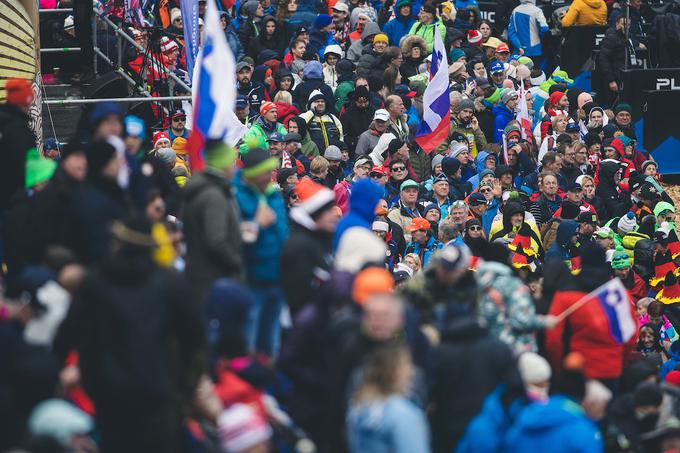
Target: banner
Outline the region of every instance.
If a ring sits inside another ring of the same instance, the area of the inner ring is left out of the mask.
[[[185,48],[186,67],[190,80],[193,81],[193,70],[199,49],[199,23],[198,0],[180,0],[180,5],[183,23],[183,27]]]

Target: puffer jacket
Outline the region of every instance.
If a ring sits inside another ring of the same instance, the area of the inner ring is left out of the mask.
[[[427,44],[424,39],[419,36],[407,35],[403,40],[400,47],[404,61],[400,67],[400,72],[403,79],[407,79],[412,76],[419,74],[420,72],[418,68],[423,62],[426,56],[426,51],[421,51],[421,57],[417,59],[414,59],[410,56],[412,48],[417,45],[423,49],[427,49]]]
[[[383,59],[383,54],[377,52],[371,48],[364,48],[362,54],[357,63],[357,74],[360,76],[367,77],[371,76],[376,77],[380,77],[384,71],[386,66]]]
[[[256,212],[260,203],[266,203],[274,212],[276,216],[276,221],[268,227],[259,229],[257,240],[250,244],[243,244],[243,255],[246,268],[247,281],[252,284],[265,285],[278,285],[280,274],[280,264],[279,260],[281,251],[288,237],[289,230],[287,212],[281,195],[271,186],[264,193],[260,193],[254,188],[245,182],[241,171],[235,173],[234,182],[236,197],[241,213],[242,219],[246,221],[254,221]]]
[[[316,145],[319,151],[326,150],[327,147],[343,140],[343,130],[341,122],[335,115],[326,113],[320,115],[316,115],[311,111],[307,111],[299,116],[307,122],[308,132],[311,139]]]
[[[371,42],[368,38],[377,34],[381,33],[380,28],[377,23],[373,22],[367,22],[365,27],[361,34],[361,40],[358,40],[352,43],[347,52],[346,58],[350,60],[356,64],[359,60],[362,55],[365,46],[371,47]]]
[[[492,111],[494,115],[494,143],[502,143],[502,139],[505,127],[509,124],[508,123],[514,119],[514,113],[509,110],[506,105],[505,105],[500,102],[495,106],[493,107]]]
[[[258,147],[267,150],[269,147],[268,138],[270,134],[277,132],[285,136],[287,132],[283,125],[278,122],[272,124],[265,121],[263,117],[259,116],[245,134],[243,138],[243,144],[241,145],[239,150],[241,154],[246,154],[251,148]]]
[[[399,46],[402,38],[407,35],[416,21],[413,17],[396,16],[385,24],[382,31],[387,35],[390,46]]]
[[[604,0],[574,0],[562,20],[562,27],[583,26],[593,26],[597,25],[602,26],[607,24],[607,6]]]

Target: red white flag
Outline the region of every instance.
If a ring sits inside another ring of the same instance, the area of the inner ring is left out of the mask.
[[[519,94],[518,99],[518,108],[516,119],[520,122],[521,135],[524,140],[531,142],[532,140],[532,121],[528,109],[527,105],[526,96],[527,91],[525,90],[523,81],[522,79],[520,86]]]

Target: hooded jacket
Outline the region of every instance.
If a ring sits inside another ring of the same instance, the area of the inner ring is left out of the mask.
[[[360,227],[372,232],[371,227],[375,214],[375,208],[379,200],[383,195],[383,188],[377,184],[367,179],[361,179],[353,184],[353,189],[350,198],[350,209],[348,214],[339,222],[335,235],[335,241],[336,247],[345,232],[350,229],[356,227]]]
[[[277,132],[285,136],[287,133],[285,127],[280,122],[272,123],[268,123],[262,116],[258,116],[257,118],[243,136],[243,142],[240,147],[240,154],[246,154],[251,149],[257,147],[267,150],[269,149],[268,137],[273,133]]]
[[[367,22],[361,34],[361,40],[353,42],[347,52],[346,57],[354,63],[356,64],[361,56],[363,52],[364,47],[371,44],[367,38],[377,34],[381,33],[380,28],[377,23],[373,22]]]
[[[514,112],[511,112],[506,105],[501,102],[499,102],[492,110],[494,117],[494,143],[502,143],[502,139],[504,132],[505,128],[508,124],[508,123],[514,119]]]
[[[514,9],[509,19],[508,30],[508,38],[516,51],[523,48],[524,52],[523,55],[531,57],[542,55],[541,34],[546,33],[549,28],[545,17],[542,10],[535,5],[535,0],[520,0],[520,5]]]
[[[546,260],[553,259],[558,259],[564,261],[571,259],[571,254],[569,249],[571,244],[571,239],[578,230],[578,223],[573,220],[563,220],[558,227],[555,242],[551,245],[546,254]]]
[[[625,215],[631,206],[630,195],[626,192],[619,192],[615,178],[616,173],[621,169],[619,162],[612,160],[604,160],[600,163],[599,170],[599,181],[596,188],[596,195],[599,196],[604,204],[604,212],[598,212],[600,218],[608,219]]]
[[[400,71],[402,78],[407,80],[409,77],[420,74],[419,67],[423,62],[426,56],[427,43],[421,37],[412,35],[407,35],[403,40],[400,47],[404,61],[400,67]],[[412,48],[416,46],[417,45],[422,49],[420,58],[414,59],[410,56]]]
[[[508,432],[503,452],[516,453],[534,451],[549,451],[553,453],[566,453],[578,451],[584,453],[600,453],[604,451],[601,436],[595,424],[589,420],[580,404],[568,397],[561,395],[554,395],[545,403],[536,402],[525,408],[518,417],[514,425]]]
[[[387,35],[390,46],[399,46],[402,38],[408,34],[416,20],[412,17],[406,17],[398,14],[398,8],[395,7],[395,18],[387,22],[383,27],[383,32]]]
[[[621,82],[621,71],[625,68],[626,50],[626,40],[622,31],[617,31],[614,24],[606,30],[605,37],[601,42],[600,47],[600,52],[598,61],[600,66],[601,77],[605,83],[616,82]]]
[[[567,12],[562,20],[562,27],[583,26],[602,26],[607,24],[607,5],[604,0],[575,0],[569,7]]]
[[[335,100],[333,91],[329,86],[324,83],[323,68],[319,62],[314,61],[307,64],[303,71],[303,82],[296,86],[292,93],[294,101],[302,110],[306,110],[310,94],[315,90],[319,90],[323,94],[326,105],[326,113],[334,113]]]
[[[210,289],[216,280],[223,277],[243,280],[243,268],[240,223],[241,218],[231,185],[225,177],[216,171],[209,168],[205,171],[194,175],[183,189],[185,206],[184,213],[184,233],[187,243],[186,266],[186,276],[193,290],[195,303],[205,303]]]

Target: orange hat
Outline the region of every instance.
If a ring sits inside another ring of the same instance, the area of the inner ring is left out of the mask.
[[[187,142],[186,138],[180,137],[176,137],[172,143],[172,148],[176,153],[178,155],[187,155],[188,152],[186,148]]]
[[[27,79],[9,79],[5,84],[7,102],[10,104],[21,107],[27,107],[33,102],[34,96],[31,84]]]
[[[327,209],[335,206],[335,196],[333,191],[322,185],[315,182],[309,178],[305,178],[296,185],[295,192],[299,198],[299,202],[298,206],[313,218]]]
[[[277,108],[275,104],[274,103],[270,101],[265,101],[267,102],[263,102],[260,108],[260,115],[263,116],[267,114],[270,110],[275,109]]]
[[[394,289],[394,280],[391,273],[384,268],[376,267],[370,267],[358,273],[354,280],[352,290],[352,299],[359,305],[363,305],[371,296],[392,293]]]
[[[420,230],[430,230],[431,226],[430,227],[430,222],[424,218],[420,217],[418,217],[414,219],[413,220],[407,229],[408,232],[412,232]]]
[[[496,52],[500,53],[503,52],[510,52],[508,45],[504,43],[500,43],[496,48]]]

